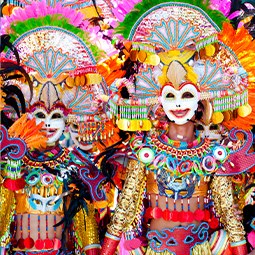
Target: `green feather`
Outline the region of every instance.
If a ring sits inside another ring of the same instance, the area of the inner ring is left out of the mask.
[[[31,30],[41,27],[49,26],[62,28],[78,36],[87,46],[91,51],[96,61],[105,56],[105,53],[98,48],[97,46],[93,45],[89,42],[89,37],[88,33],[74,26],[69,23],[69,19],[66,18],[61,16],[61,14],[56,14],[52,15],[48,15],[43,17],[36,18],[32,18],[24,21],[16,21],[12,23],[11,24],[10,28],[11,28],[10,34],[12,43],[22,35]]]
[[[221,30],[222,28],[222,23],[227,20],[225,16],[220,12],[216,10],[211,10],[209,7],[209,0],[201,1],[203,0],[180,0],[182,1],[174,0],[170,1],[160,0],[143,0],[143,1],[135,5],[133,10],[127,15],[126,16],[123,22],[116,28],[116,32],[122,34],[125,39],[128,39],[131,30],[138,19],[147,11],[157,5],[164,3],[173,2],[190,4],[196,6],[200,8],[207,13],[208,16],[218,25]]]

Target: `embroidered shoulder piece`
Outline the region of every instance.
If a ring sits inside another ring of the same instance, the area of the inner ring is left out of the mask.
[[[242,147],[235,151],[231,151],[227,159],[222,165],[216,172],[216,175],[236,175],[244,172],[249,170],[249,169],[255,165],[255,153],[249,153],[249,151],[252,145],[253,141],[253,136],[252,132],[247,132],[243,130],[236,129],[232,129],[229,135],[230,140],[234,142],[238,141],[236,134],[241,132],[244,136],[245,142]]]

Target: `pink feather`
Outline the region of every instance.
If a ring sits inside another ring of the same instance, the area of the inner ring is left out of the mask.
[[[140,2],[143,0],[125,0],[121,2],[119,2],[118,1],[117,6],[113,11],[113,12],[116,18],[117,19],[121,22],[123,21],[127,13],[128,13],[133,9],[135,4]]]
[[[231,5],[231,0],[210,0],[210,8],[214,10],[217,10],[223,13],[225,17],[228,17],[230,11]]]
[[[41,16],[51,15],[56,14],[61,14],[61,16],[66,18],[69,19],[70,24],[71,24],[78,27],[78,26],[82,24],[85,15],[73,9],[71,9],[67,7],[63,7],[60,1],[55,7],[53,7],[47,6],[46,0],[42,0],[41,2],[39,1],[33,1],[31,5],[26,7],[25,9],[20,8],[15,10],[13,14],[9,17],[7,15],[6,20],[9,24],[10,27],[10,23],[17,21],[24,21],[31,18],[37,18]]]
[[[255,232],[254,231],[250,232],[247,236],[247,238],[249,242],[252,246],[254,249],[255,247]]]
[[[1,19],[1,35],[6,34],[8,34],[9,24],[9,23],[6,19],[2,18]]]

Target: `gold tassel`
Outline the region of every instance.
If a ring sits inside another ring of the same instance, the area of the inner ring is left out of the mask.
[[[207,241],[201,244],[196,245],[192,250],[192,255],[212,255],[212,254],[209,242]]]
[[[15,211],[15,203],[14,192],[5,188],[3,185],[0,185],[0,209],[1,207],[0,214],[0,236],[3,237],[7,232],[11,222],[11,219]],[[8,242],[6,239],[7,242],[1,243],[2,246],[6,246],[5,245],[4,243],[8,244]],[[7,235],[7,239],[11,236]],[[1,183],[2,181],[2,176],[1,178]],[[6,241],[5,240],[1,240],[4,241]]]

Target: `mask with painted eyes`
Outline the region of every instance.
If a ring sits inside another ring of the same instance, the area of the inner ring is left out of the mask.
[[[179,125],[182,125],[188,122],[194,115],[198,107],[198,91],[196,87],[191,83],[186,82],[181,85],[179,90],[176,90],[173,86],[169,85],[165,85],[163,88],[161,96],[161,102],[164,110],[168,118],[175,123]]]
[[[83,141],[83,139],[79,138],[78,132],[80,127],[79,128],[79,124],[72,123],[69,128],[70,133],[71,137],[72,140],[77,147],[85,151],[91,150],[93,147],[92,142],[91,140],[91,144],[90,145],[89,141]]]
[[[56,143],[60,138],[64,131],[65,127],[65,111],[64,107],[60,106],[53,105],[53,107],[49,110],[46,109],[46,107],[36,105],[37,106],[35,106],[31,108],[31,112],[32,116],[36,118],[36,123],[37,125],[41,123],[43,120],[44,124],[44,127],[43,125],[42,131],[46,132],[46,137],[48,138],[47,145],[52,145]]]
[[[211,140],[216,140],[214,141],[220,142],[221,138],[222,138],[221,133],[221,128],[219,124],[215,124],[212,122],[211,122],[207,125],[202,121],[197,121],[196,125],[195,123],[196,128],[199,132],[200,133],[202,138],[207,138]]]
[[[56,201],[52,203],[52,201],[56,199],[56,196],[43,197],[37,194],[31,194],[31,196],[29,199],[29,205],[35,210],[40,211],[46,213],[44,212],[50,211],[48,212],[53,212],[57,210],[61,204],[62,200],[62,198],[60,198]]]

